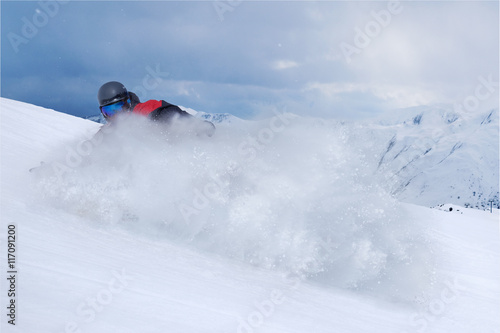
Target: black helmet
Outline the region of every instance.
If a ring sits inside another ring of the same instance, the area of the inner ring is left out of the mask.
[[[110,81],[112,82],[108,82],[101,86],[98,92],[98,99],[100,107],[107,105],[123,100],[126,100],[129,96],[128,92],[124,85],[120,83],[115,81]]]

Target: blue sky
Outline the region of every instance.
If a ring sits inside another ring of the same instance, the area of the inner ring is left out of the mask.
[[[422,1],[396,3],[384,1],[368,2],[314,1],[162,1],[150,2],[128,1],[47,1],[43,2],[1,1],[1,96],[35,104],[80,116],[98,114],[96,95],[101,84],[113,80],[120,81],[144,100],[157,98],[205,112],[228,112],[246,119],[272,109],[328,118],[360,118],[372,116],[387,109],[434,103],[460,103],[474,92],[482,77],[498,82],[499,30],[499,2],[444,2]],[[499,102],[495,98],[481,101],[480,107],[488,107]]]

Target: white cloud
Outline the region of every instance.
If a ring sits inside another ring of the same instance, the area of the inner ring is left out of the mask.
[[[292,68],[299,66],[300,65],[296,62],[291,60],[278,60],[273,63],[272,68],[276,70],[282,70]]]
[[[423,87],[405,85],[381,84],[359,83],[325,83],[313,82],[307,84],[302,90],[303,93],[318,92],[325,97],[335,101],[341,101],[345,94],[356,94],[368,96],[385,102],[388,107],[397,108],[435,103],[443,100],[443,96],[432,87],[427,88]]]

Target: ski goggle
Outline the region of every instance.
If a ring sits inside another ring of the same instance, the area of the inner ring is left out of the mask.
[[[101,111],[105,117],[111,117],[118,113],[122,111],[125,104],[130,103],[130,99],[126,100],[119,101],[115,103],[103,106],[100,107]]]

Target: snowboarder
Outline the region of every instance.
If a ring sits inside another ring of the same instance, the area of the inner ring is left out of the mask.
[[[124,85],[119,82],[111,81],[101,86],[98,92],[98,100],[101,112],[104,117],[108,122],[112,122],[116,115],[121,113],[128,112],[145,116],[154,121],[162,122],[170,124],[177,119],[190,119],[195,122],[197,134],[204,134],[211,137],[215,131],[215,127],[211,122],[198,119],[186,112],[182,110],[177,106],[169,103],[163,100],[151,100],[141,103],[136,94],[127,90]]]

